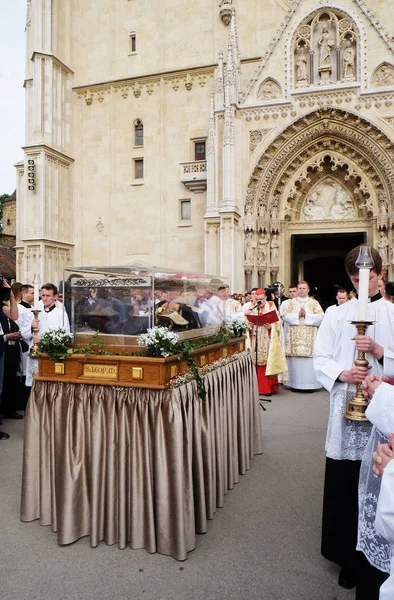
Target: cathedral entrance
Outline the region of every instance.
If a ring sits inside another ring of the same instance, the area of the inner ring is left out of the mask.
[[[343,287],[350,291],[351,285],[343,264],[347,252],[356,246],[366,242],[366,233],[360,232],[353,233],[337,233],[323,234],[317,233],[292,235],[291,242],[292,249],[291,254],[291,281],[296,282],[302,279],[307,280],[311,286],[311,291],[322,305],[324,309],[331,304],[335,303],[335,298],[337,287]]]

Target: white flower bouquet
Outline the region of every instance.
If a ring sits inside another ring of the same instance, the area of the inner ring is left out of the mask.
[[[64,360],[69,353],[69,346],[73,339],[71,334],[66,332],[63,328],[53,330],[49,330],[43,333],[40,339],[38,346],[40,352],[46,353],[51,360]]]
[[[251,328],[250,322],[246,320],[242,320],[238,318],[231,318],[228,322],[227,324],[229,329],[234,336],[239,337],[246,334]]]
[[[144,334],[141,334],[138,340],[138,345],[145,347],[149,356],[156,357],[167,357],[179,353],[180,350],[178,344],[179,336],[175,333],[171,331],[166,327],[153,327]]]

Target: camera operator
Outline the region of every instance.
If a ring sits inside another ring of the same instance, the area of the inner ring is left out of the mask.
[[[0,315],[0,394],[2,394],[4,373],[4,364],[6,345],[9,341],[13,341],[16,333],[4,333],[9,330],[9,326],[8,321],[11,320],[13,321],[18,319],[18,307],[14,296],[11,290],[11,288],[6,279],[0,276],[0,302],[1,306]],[[0,431],[0,440],[4,440],[9,438],[9,434]],[[4,303],[9,300],[11,305],[9,307]]]

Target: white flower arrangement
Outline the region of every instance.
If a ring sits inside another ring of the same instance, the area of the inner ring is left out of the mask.
[[[69,347],[73,340],[72,335],[62,328],[58,328],[60,329],[48,330],[41,335],[38,347],[40,351],[46,353],[51,360],[64,360],[69,352],[68,353]]]
[[[251,325],[249,321],[245,320],[234,317],[229,319],[227,324],[229,329],[233,334],[234,335],[238,337],[246,334],[251,329]]]
[[[145,347],[149,356],[162,357],[168,357],[179,352],[178,344],[179,336],[175,333],[171,331],[166,327],[155,327],[148,329],[147,333],[139,335],[138,344]]]

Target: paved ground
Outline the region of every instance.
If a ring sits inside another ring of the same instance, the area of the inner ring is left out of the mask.
[[[187,561],[180,563],[171,558],[128,549],[122,550],[102,544],[96,549],[90,549],[88,539],[83,539],[67,547],[58,547],[55,536],[48,527],[42,527],[36,522],[28,524],[19,522],[19,509],[23,422],[6,421],[1,428],[12,434],[10,440],[0,442],[1,475],[0,496],[0,600],[141,600],[351,600],[355,594],[337,587],[337,568],[321,558],[319,551],[321,502],[324,461],[324,441],[329,397],[324,391],[305,395],[282,390],[261,414],[264,438],[264,455],[254,457],[251,469],[234,489],[228,493],[224,507],[218,510],[205,535],[198,536],[197,548],[189,554]]]

